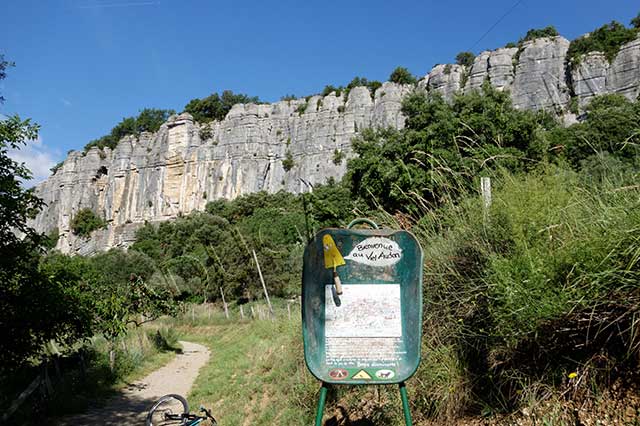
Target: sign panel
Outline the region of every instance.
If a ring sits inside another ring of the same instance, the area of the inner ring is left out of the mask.
[[[303,333],[306,363],[312,374],[324,382],[340,384],[385,384],[402,382],[414,373],[419,363],[422,315],[422,251],[414,236],[405,231],[325,229],[319,232],[305,250],[303,278]]]

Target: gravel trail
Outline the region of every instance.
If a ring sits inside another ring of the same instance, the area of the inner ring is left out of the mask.
[[[60,426],[95,425],[113,426],[132,425],[143,425],[148,410],[155,400],[161,396],[170,393],[175,393],[186,396],[190,390],[196,378],[201,367],[206,364],[210,356],[210,352],[205,346],[185,341],[180,341],[184,351],[179,354],[169,363],[140,380],[130,384],[117,395],[107,401],[104,407],[91,409],[85,413],[62,418],[56,424]]]

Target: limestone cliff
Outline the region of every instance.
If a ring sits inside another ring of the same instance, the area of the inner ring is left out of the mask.
[[[257,105],[235,105],[225,119],[206,127],[194,122],[189,114],[173,115],[155,134],[143,133],[139,138],[129,137],[122,140],[114,150],[94,148],[85,153],[71,152],[59,170],[35,189],[47,205],[32,224],[42,233],[57,228],[60,234],[57,248],[64,252],[87,254],[117,246],[127,247],[133,240],[137,229],[146,221],[161,221],[204,208],[207,202],[219,198],[232,198],[259,190],[300,192],[305,190],[305,182],[312,184],[324,183],[329,177],[341,178],[345,173],[346,161],[334,161],[335,152],[342,152],[348,159],[352,154],[350,140],[363,129],[373,127],[403,128],[404,119],[400,111],[402,98],[415,89],[437,92],[450,100],[456,93],[476,90],[486,81],[500,90],[509,90],[516,107],[524,109],[549,109],[560,114],[566,113],[573,95],[583,107],[595,94],[618,93],[635,100],[640,93],[640,38],[625,45],[610,64],[601,53],[589,53],[577,65],[569,66],[566,56],[570,42],[561,36],[528,41],[520,48],[504,48],[480,53],[469,68],[458,65],[437,65],[415,87],[386,82],[372,95],[366,87],[353,88],[347,97],[333,93],[327,96]],[[108,227],[93,233],[90,239],[75,237],[70,230],[70,221],[81,208],[90,208],[106,219]],[[284,170],[283,161],[289,152],[295,163],[290,170]]]

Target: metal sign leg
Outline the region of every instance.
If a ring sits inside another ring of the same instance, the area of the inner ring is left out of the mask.
[[[322,426],[322,421],[323,413],[326,401],[326,399],[328,388],[326,384],[327,383],[322,382],[322,386],[320,390],[320,393],[318,406],[316,415],[315,426]]]
[[[405,382],[400,382],[399,386],[401,397],[403,408],[404,417],[406,426],[412,426],[412,422],[411,415],[409,407],[409,402]]]

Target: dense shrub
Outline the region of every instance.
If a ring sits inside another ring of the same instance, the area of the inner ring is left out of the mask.
[[[72,220],[71,225],[71,229],[74,234],[83,237],[87,237],[95,230],[105,226],[104,220],[99,217],[90,209],[85,208],[78,211]]]
[[[578,371],[590,378],[586,388],[602,385],[615,370],[599,369],[590,364],[595,357],[606,358],[619,368],[631,357],[638,355],[638,337],[632,333],[633,316],[638,314],[638,269],[637,254],[640,249],[640,214],[637,208],[638,188],[633,186],[623,190],[612,184],[585,185],[580,174],[547,166],[524,177],[501,173],[490,210],[485,211],[479,198],[473,195],[423,218],[414,230],[422,241],[425,249],[424,320],[425,358],[418,373],[417,393],[423,396],[424,410],[432,415],[444,418],[475,410],[503,411],[527,403],[527,398],[540,398],[535,393],[540,386],[565,387],[568,372]]]
[[[456,56],[455,61],[456,59],[456,64],[468,67],[472,67],[475,57],[475,55],[471,52],[465,51],[467,52],[461,52]]]
[[[389,75],[389,81],[399,84],[415,84],[417,81],[416,77],[410,73],[408,69],[404,67],[398,67]]]
[[[503,167],[513,171],[522,171],[547,157],[548,143],[542,131],[556,126],[555,121],[545,113],[515,110],[507,93],[499,92],[486,83],[480,91],[456,97],[451,105],[439,96],[416,93],[405,98],[402,110],[406,117],[406,129],[399,131],[390,129],[366,130],[353,141],[353,149],[359,156],[349,161],[347,178],[354,195],[381,205],[391,211],[401,209],[415,212],[430,205],[436,205],[467,190],[473,184],[475,176]]]
[[[88,143],[84,148],[85,152],[94,147],[101,149],[107,147],[114,149],[122,138],[130,135],[137,136],[142,132],[156,132],[169,116],[176,112],[172,110],[154,109],[147,108],[140,111],[139,116],[125,118],[113,128],[109,134]]]
[[[585,120],[566,128],[560,127],[554,130],[550,136],[550,141],[575,168],[579,168],[581,163],[591,156],[602,153],[607,153],[630,162],[638,161],[638,144],[640,140],[640,106],[638,102],[633,103],[620,95],[605,95],[594,98],[585,110]]]
[[[290,171],[295,165],[295,163],[291,151],[287,150],[285,154],[285,158],[283,159],[282,164],[283,167],[286,172]]]
[[[203,123],[209,122],[215,120],[221,121],[225,118],[227,114],[235,104],[260,103],[258,97],[253,97],[243,94],[235,94],[229,90],[225,90],[222,94],[214,93],[205,98],[199,99],[200,98],[193,99],[185,106],[184,111],[190,113],[193,117],[195,121]]]
[[[518,44],[521,45],[525,42],[541,38],[550,37],[554,37],[559,36],[559,32],[557,30],[554,26],[548,26],[541,29],[531,29],[527,32],[525,36],[519,40]]]
[[[579,63],[580,58],[587,53],[596,51],[604,53],[609,63],[613,60],[619,51],[622,45],[634,40],[638,36],[639,28],[627,28],[622,24],[613,20],[612,22],[601,27],[584,36],[578,38],[572,41],[567,54],[567,58],[574,64]]]

